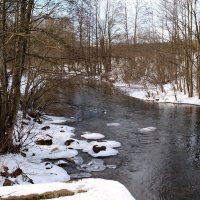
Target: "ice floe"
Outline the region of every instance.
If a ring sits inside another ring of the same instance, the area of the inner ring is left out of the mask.
[[[105,136],[103,134],[97,133],[87,132],[83,132],[84,134],[80,136],[82,137],[89,140],[90,138],[90,140],[99,139],[103,139]]]
[[[144,133],[153,131],[157,129],[156,127],[145,127],[147,128],[143,128],[137,129],[140,131],[138,132]]]
[[[117,127],[115,126],[120,126],[120,123],[107,123],[107,126],[112,126]]]

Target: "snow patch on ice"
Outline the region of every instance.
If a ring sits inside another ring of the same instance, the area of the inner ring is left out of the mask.
[[[85,152],[86,152],[90,155],[97,158],[98,157],[105,157],[114,156],[118,154],[119,153],[118,150],[108,147],[106,147],[106,150],[101,151],[97,153],[96,154],[93,150],[93,146],[89,146],[87,147],[82,151]]]
[[[119,126],[120,126],[120,123],[107,123],[108,128],[110,126],[116,126],[114,127]]]
[[[105,137],[103,134],[98,133],[84,132],[83,131],[84,134],[80,136],[86,139],[91,139],[89,140],[97,139],[101,139]]]
[[[78,140],[73,138],[69,138],[69,141],[71,139],[75,141],[71,142],[71,144],[66,147],[75,149],[80,150],[84,148],[86,148],[84,147],[88,145],[88,142],[85,140]]]
[[[109,169],[116,169],[118,167],[115,165],[107,165],[105,166]]]
[[[88,144],[83,150],[83,152],[87,152],[90,155],[94,157],[105,157],[114,156],[118,154],[119,153],[118,150],[114,149],[115,148],[119,147],[122,145],[119,142],[106,140],[101,142],[95,141],[88,143]],[[94,152],[93,148],[96,144],[97,147],[105,147],[105,149],[97,153]]]
[[[77,179],[86,178],[90,178],[92,175],[90,173],[82,172],[83,173],[75,174],[70,174],[71,179]]]
[[[104,146],[112,148],[117,148],[121,146],[121,143],[116,141],[110,140],[105,140],[100,142],[96,141],[90,142],[91,146],[92,145]]]
[[[156,127],[148,127],[139,129],[138,128],[139,132],[143,133],[148,132],[149,132],[153,131],[157,129]]]
[[[93,172],[102,171],[106,169],[106,165],[105,167],[104,162],[102,159],[92,159],[92,161],[90,161],[90,162],[86,164],[82,164],[79,168],[81,170],[83,170],[87,172]]]

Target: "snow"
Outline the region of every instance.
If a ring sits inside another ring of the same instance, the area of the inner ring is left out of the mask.
[[[83,131],[84,134],[80,136],[86,139],[91,139],[89,140],[97,139],[101,139],[105,137],[103,134],[98,133],[84,132]]]
[[[110,147],[107,147],[106,145],[106,150],[101,151],[97,153],[96,154],[93,150],[93,145],[89,145],[91,146],[87,146],[84,150],[83,148],[83,152],[86,152],[90,155],[97,158],[98,157],[105,157],[114,156],[118,154],[119,153],[118,150],[114,149]],[[102,147],[100,146],[99,146],[97,147]]]
[[[53,159],[68,158],[73,157],[77,155],[78,155],[78,151],[70,149],[66,149],[68,150],[57,152],[52,152],[46,155],[45,158]]]
[[[143,128],[139,129],[139,132],[143,133],[150,132],[156,130],[156,127],[145,127],[147,128]]]
[[[124,83],[116,83],[115,86],[128,95],[136,98],[148,101],[155,101],[159,103],[166,103],[183,104],[200,105],[200,100],[197,93],[194,94],[194,97],[188,97],[188,95],[183,92],[178,91],[174,92],[172,84],[168,83],[168,84],[163,85],[164,90],[163,94],[160,90],[160,89],[155,87],[151,85],[148,86],[148,91],[144,89],[145,88],[141,85],[137,85],[133,84],[128,85]]]
[[[14,129],[18,135],[17,139],[21,138],[21,141],[16,140],[15,143],[23,145],[23,147],[20,154],[9,154],[0,156],[0,174],[6,173],[9,175],[7,176],[0,175],[0,186],[3,186],[7,178],[12,181],[13,185],[14,186],[0,187],[0,199],[8,197],[32,194],[41,194],[50,191],[65,189],[75,192],[75,195],[67,197],[54,198],[54,199],[79,200],[99,200],[97,199],[106,200],[119,200],[123,199],[130,200],[134,200],[134,199],[125,187],[118,182],[109,180],[97,179],[85,179],[74,182],[66,183],[68,181],[72,178],[87,178],[92,176],[89,172],[96,172],[105,170],[107,168],[114,169],[118,166],[110,164],[108,165],[101,159],[92,159],[85,164],[83,158],[78,155],[80,151],[87,153],[93,157],[105,157],[117,155],[119,152],[115,149],[121,146],[120,142],[107,140],[101,141],[94,141],[90,142],[86,140],[100,140],[106,137],[102,133],[83,132],[82,136],[83,140],[75,139],[74,128],[63,124],[69,119],[63,117],[59,117],[44,115],[41,121],[41,124],[28,119],[22,119],[22,113],[19,111],[18,118],[18,125],[23,121],[23,129],[18,126]],[[76,174],[70,174],[60,166],[68,165],[72,166],[72,162],[75,168],[80,169],[80,173]],[[27,82],[27,77],[23,76],[21,83],[21,93],[25,94],[25,86]],[[93,149],[95,145],[98,147],[105,147],[102,151],[95,153]],[[22,170],[21,174],[14,177],[10,175],[18,169]],[[107,126],[119,126],[119,123],[108,123]],[[50,141],[48,145],[40,144],[39,141]],[[12,81],[12,76],[8,84],[11,85]],[[78,193],[79,190],[86,191],[82,193]],[[34,85],[34,81],[30,87],[31,89]],[[66,141],[71,141],[67,146]]]
[[[118,166],[112,164],[106,165],[102,159],[94,159],[98,157],[105,157],[117,155],[119,152],[115,148],[122,146],[119,142],[110,140],[94,141],[86,141],[89,140],[98,140],[106,137],[102,134],[98,133],[85,132],[82,136],[86,140],[79,140],[75,138],[74,128],[62,124],[66,122],[66,118],[62,117],[57,117],[45,115],[42,119],[42,123],[36,123],[32,118],[23,119],[23,127],[18,133],[23,135],[22,141],[16,141],[17,144],[21,142],[24,146],[21,151],[21,154],[9,154],[0,156],[0,173],[7,173],[8,175],[4,176],[0,176],[0,186],[4,184],[6,179],[12,181],[13,186],[0,187],[0,199],[2,199],[2,195],[7,196],[8,194],[13,195],[22,195],[34,193],[42,193],[46,191],[50,191],[63,188],[68,188],[74,191],[81,189],[87,190],[87,192],[74,195],[70,197],[63,197],[58,199],[80,199],[114,199],[116,200],[123,196],[123,199],[126,195],[128,200],[133,198],[123,185],[117,182],[98,179],[87,179],[73,183],[60,183],[62,182],[66,182],[73,178],[76,179],[92,177],[91,176],[90,172],[96,172],[105,170],[107,168],[114,169]],[[70,174],[60,166],[72,166],[72,162],[75,169],[81,171],[76,174]],[[95,157],[86,163],[85,164],[82,157],[78,155],[80,151],[87,153],[93,157]],[[11,175],[19,168],[22,172],[15,177]],[[18,123],[20,123],[22,114],[19,111],[18,118]],[[103,148],[98,152],[94,151],[94,147],[99,148]],[[41,140],[43,142],[47,141],[49,144],[41,144]],[[20,127],[18,126],[16,130]]]
[[[118,150],[117,150],[113,148],[117,148],[121,146],[121,144],[120,143],[115,141],[111,141],[105,140],[106,141],[99,142],[95,141],[88,143],[88,144],[83,150],[83,152],[87,152],[90,155],[97,158],[98,157],[103,157],[114,156],[118,154],[119,153]],[[106,149],[97,153],[96,154],[93,150],[93,148],[96,144],[97,147],[105,147]]]
[[[88,154],[94,157],[105,157],[114,156],[118,154],[119,153],[118,150],[111,148],[107,148],[107,150],[105,151],[100,151],[99,153],[95,153],[91,150],[88,151]]]
[[[32,119],[30,122],[31,125],[24,126],[26,130],[28,126],[32,127],[30,135],[30,141],[28,141],[24,144],[30,144],[26,146],[26,151],[23,151],[26,157],[24,157],[21,155],[16,155],[12,154],[3,156],[0,157],[0,171],[3,171],[4,166],[8,167],[10,173],[19,168],[35,183],[47,182],[58,181],[67,181],[71,179],[67,172],[57,165],[67,164],[67,159],[72,159],[77,165],[81,165],[83,162],[82,158],[79,158],[77,149],[86,149],[88,145],[90,150],[92,149],[92,145],[85,140],[78,140],[73,138],[74,142],[73,142],[68,146],[65,145],[65,141],[71,139],[75,136],[74,132],[74,128],[64,125],[60,125],[57,123],[62,123],[66,121],[66,119],[62,117],[45,116],[42,124],[34,123]],[[16,184],[31,184],[23,180],[23,177],[19,176],[11,180]],[[44,140],[52,140],[52,145],[37,145],[36,142],[43,139]],[[62,161],[49,164],[43,161],[48,159],[59,159]],[[0,176],[0,185],[4,185],[5,177]],[[113,155],[117,154],[109,151],[105,151],[107,156]],[[46,130],[41,130],[45,127],[49,127]],[[89,153],[92,155],[89,150],[85,153]],[[95,157],[99,156],[97,155],[93,152]]]
[[[89,178],[92,176],[91,174],[86,172],[81,172],[83,173],[75,174],[70,174],[70,176],[72,179],[76,179]]]
[[[106,146],[106,147],[117,148],[121,146],[121,143],[116,141],[109,140],[105,140],[100,142],[94,141],[89,144],[95,145]]]
[[[68,148],[73,148],[74,149],[81,150],[85,148],[86,145],[87,147],[88,143],[86,140],[78,140],[74,138],[70,138],[69,140],[73,140],[74,141],[70,143],[72,144],[68,145]]]
[[[60,160],[56,162],[53,164],[60,165],[64,165],[68,164],[68,162],[64,160]]]
[[[120,126],[120,123],[107,123],[107,126]]]
[[[107,180],[101,179],[93,179],[89,178],[91,179],[85,179],[68,183],[60,183],[62,182],[53,183],[55,182],[44,184],[27,185],[23,186],[21,185],[4,187],[0,187],[0,193],[1,199],[12,196],[17,196],[34,194],[41,194],[50,191],[57,191],[62,189],[66,189],[75,193],[74,194],[73,196],[68,196],[57,198],[53,198],[53,200],[86,200],[123,200],[121,199],[130,200],[134,200],[134,199],[127,189],[120,183],[116,181]],[[80,191],[84,191],[85,192],[80,192]]]
[[[93,160],[86,164],[82,164],[80,167],[80,169],[85,171],[87,172],[102,171],[106,169],[106,165],[104,165],[104,161],[101,159],[93,159]]]
[[[115,165],[107,165],[105,166],[109,169],[116,169],[118,167]]]
[[[72,149],[83,150],[81,151],[85,152],[94,157],[103,157],[114,156],[118,154],[119,153],[118,150],[114,149],[119,147],[122,145],[119,142],[115,141],[108,140],[100,141],[87,142],[86,140],[79,140],[72,138],[68,139],[71,140],[73,140],[69,146],[68,144],[68,148],[74,148]],[[93,150],[93,148],[96,144],[99,147],[105,146],[106,148],[105,150],[98,152],[100,153],[95,153]]]
[[[45,183],[54,181],[67,181],[71,178],[70,177],[65,170],[55,165],[47,166],[50,165],[46,162],[42,162],[42,163],[37,160],[34,159],[34,160],[30,157],[26,158],[18,154],[8,154],[10,155],[1,156],[0,159],[0,170],[3,171],[3,167],[8,167],[10,173],[12,172],[19,167],[23,172],[26,175],[31,179],[32,179],[34,183]],[[16,184],[30,184],[21,176],[19,176],[15,178],[12,178],[12,181]],[[2,186],[3,183],[5,178],[1,176],[0,177],[0,182]]]

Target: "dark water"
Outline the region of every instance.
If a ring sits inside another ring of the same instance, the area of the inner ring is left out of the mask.
[[[106,138],[121,142],[122,146],[119,150],[119,155],[105,159],[106,164],[117,164],[117,169],[107,169],[103,172],[93,173],[93,177],[97,177],[115,180],[119,181],[125,185],[137,200],[200,200],[200,108],[195,106],[190,106],[166,104],[160,104],[144,102],[133,98],[122,95],[112,95],[106,94],[100,90],[96,90],[91,88],[78,88],[69,95],[66,91],[66,102],[74,104],[75,111],[74,115],[78,122],[73,124],[76,128],[76,135],[80,135],[84,131],[98,132],[104,134]],[[158,128],[154,131],[145,133],[140,133],[137,129],[147,127],[152,126]],[[121,123],[119,127],[109,127],[105,124],[113,122]],[[65,114],[64,106],[61,113]]]

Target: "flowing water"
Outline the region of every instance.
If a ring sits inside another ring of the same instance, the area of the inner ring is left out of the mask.
[[[79,137],[83,131],[88,131],[102,133],[108,139],[119,141],[122,145],[119,149],[119,154],[113,157],[105,158],[104,163],[112,165],[116,165],[117,169],[107,169],[101,172],[93,172],[91,176],[96,177],[110,179],[119,181],[124,184],[137,200],[200,200],[200,107],[193,106],[166,104],[160,104],[149,102],[144,102],[134,98],[128,97],[122,94],[109,94],[104,91],[86,87],[77,88],[69,94],[66,90],[65,101],[74,105],[75,111],[74,116],[77,122],[72,124],[76,129],[76,135]],[[140,132],[140,128],[156,127],[156,130]],[[65,115],[64,103],[57,110],[61,110],[62,114]],[[119,123],[119,126],[107,126],[107,123]]]

